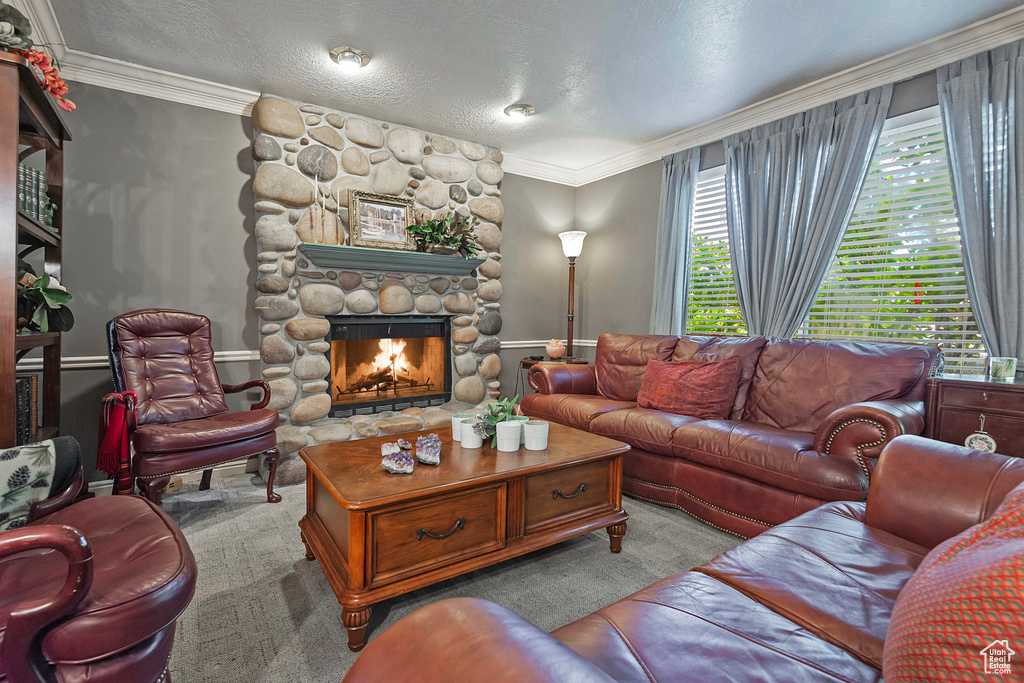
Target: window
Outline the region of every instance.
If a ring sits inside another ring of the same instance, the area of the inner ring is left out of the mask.
[[[686,316],[686,333],[696,335],[745,334],[746,330],[737,299],[731,266],[726,216],[726,194],[724,166],[701,172],[698,178],[694,208],[689,265],[689,283]]]
[[[944,352],[947,372],[982,372],[984,349],[968,299],[958,225],[954,211],[942,124],[936,117],[907,124],[905,116],[890,121],[881,137],[853,217],[816,302],[798,335],[817,338],[936,343]]]

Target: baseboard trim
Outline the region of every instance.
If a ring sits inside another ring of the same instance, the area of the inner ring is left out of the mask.
[[[544,348],[550,340],[544,339],[542,340],[519,340],[501,341],[501,349]],[[597,345],[597,340],[593,339],[574,339],[574,346],[595,348]],[[563,338],[561,341],[566,342]]]
[[[107,356],[70,356],[61,358],[61,370],[71,370],[109,368],[109,364]],[[217,351],[214,355],[214,361],[219,363],[232,362],[245,362],[260,361],[259,350],[233,350],[231,351]],[[28,372],[41,371],[43,367],[43,358],[29,358],[21,361],[17,364],[17,372]]]
[[[213,477],[219,478],[225,476],[246,473],[248,465],[248,459],[223,464],[213,467]],[[99,496],[112,495],[113,480],[103,480],[89,483],[89,490]],[[199,482],[202,477],[202,470],[179,475],[184,483]]]

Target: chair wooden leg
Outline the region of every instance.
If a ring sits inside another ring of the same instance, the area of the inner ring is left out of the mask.
[[[199,490],[208,490],[210,487],[212,475],[212,469],[207,469],[203,471],[203,472]]]
[[[281,496],[273,491],[273,485],[276,474],[279,458],[279,452],[276,447],[265,452],[266,460],[266,465],[268,469],[267,490],[267,499],[268,503],[276,503],[282,500]]]
[[[151,479],[145,479],[139,478],[138,483],[140,490],[145,497],[158,506],[162,506],[162,496],[165,489],[170,480],[170,475]]]

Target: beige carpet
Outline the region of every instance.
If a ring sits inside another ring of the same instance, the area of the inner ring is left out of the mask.
[[[305,509],[304,484],[279,488],[284,500],[278,505],[265,504],[265,489],[251,481],[250,475],[233,475],[213,480],[213,489],[201,492],[194,487],[164,497],[164,509],[179,522],[196,556],[200,575],[194,600],[179,620],[171,664],[174,683],[338,682],[357,656],[347,649],[347,634],[340,621],[341,609],[317,562],[306,562],[297,524]],[[668,575],[699,565],[738,543],[738,539],[701,524],[681,512],[626,498],[623,505],[631,517],[620,555],[609,553],[607,533],[597,532],[375,605],[369,633],[370,639],[403,616],[428,603],[450,597],[478,597],[504,605],[546,630],[554,629]]]

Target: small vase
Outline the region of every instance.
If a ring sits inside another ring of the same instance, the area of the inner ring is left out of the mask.
[[[483,447],[483,439],[481,435],[477,433],[475,427],[480,421],[476,419],[464,420],[461,424],[461,447],[466,448],[474,449]]]
[[[565,346],[561,343],[554,344],[550,342],[544,347],[548,355],[552,360],[556,360],[562,358],[566,351]]]
[[[522,422],[512,419],[497,423],[496,428],[497,451],[514,452],[519,450],[521,434],[522,434]]]

